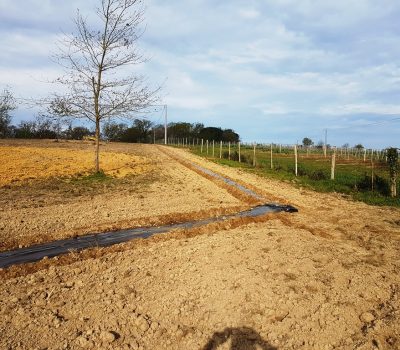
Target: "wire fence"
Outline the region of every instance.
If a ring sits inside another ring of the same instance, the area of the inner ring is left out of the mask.
[[[210,158],[234,166],[240,166],[258,169],[282,178],[301,178],[313,183],[318,183],[330,191],[344,192],[359,191],[370,191],[383,196],[391,196],[390,185],[391,178],[387,162],[387,153],[385,149],[373,149],[342,147],[310,146],[281,144],[226,142],[193,138],[171,138],[167,140],[170,146],[186,148],[201,156]],[[400,189],[398,183],[396,188]]]

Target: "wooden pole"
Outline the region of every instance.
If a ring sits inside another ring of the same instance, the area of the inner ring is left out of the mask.
[[[256,143],[254,143],[253,148],[253,165],[255,168],[256,164]]]
[[[201,139],[201,153],[203,153],[203,147],[204,141],[205,140]]]
[[[206,143],[206,153],[208,156],[209,152],[209,142],[207,138]]]
[[[215,157],[215,143],[213,139],[212,144],[212,156]]]
[[[366,162],[366,154],[367,150],[365,148],[364,151],[364,160],[363,158],[364,162]]]
[[[298,158],[297,149],[297,145],[294,145],[295,161],[295,176],[299,175],[298,174]]]
[[[331,180],[334,180],[335,178],[335,173],[336,157],[336,150],[335,148],[332,155],[331,172]]]
[[[374,163],[373,156],[372,154],[371,161],[371,188],[373,192],[374,190]]]
[[[228,158],[230,161],[231,157],[231,144],[229,140],[228,145]]]
[[[273,145],[271,142],[270,149],[270,164],[272,170],[273,168]]]
[[[222,141],[220,141],[220,147],[219,158],[222,159]]]
[[[239,141],[238,144],[238,161],[241,162],[241,145]]]

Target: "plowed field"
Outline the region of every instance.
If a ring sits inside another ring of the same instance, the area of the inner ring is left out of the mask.
[[[85,182],[67,183],[53,179],[2,189],[1,236],[10,245],[42,239],[62,237],[111,226],[119,227],[162,223],[167,220],[183,220],[246,208],[248,204],[216,182],[201,176],[182,163],[196,163],[243,184],[272,201],[294,205],[299,209],[299,213],[271,215],[255,220],[232,220],[192,230],[179,231],[89,253],[74,253],[64,259],[51,259],[25,267],[14,267],[1,271],[3,282],[0,288],[0,349],[224,349],[400,349],[400,209],[376,207],[352,201],[337,194],[322,194],[212,163],[181,150],[149,145],[104,145],[104,152],[122,152],[146,159],[149,173],[113,179],[99,185]],[[45,187],[57,182],[58,189],[48,192]]]

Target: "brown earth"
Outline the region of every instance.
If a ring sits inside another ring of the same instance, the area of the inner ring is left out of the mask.
[[[4,158],[0,170],[1,178],[14,178],[5,169],[15,169],[14,174],[27,173],[30,179],[26,181],[18,180],[18,184],[0,186],[0,250],[4,250],[36,243],[95,232],[149,225],[159,225],[184,220],[207,217],[236,211],[241,208],[247,207],[223,189],[188,169],[150,145],[116,144],[107,144],[102,146],[101,155],[101,166],[108,171],[115,171],[115,166],[123,159],[123,163],[128,160],[132,171],[124,170],[125,177],[107,179],[99,182],[75,173],[90,169],[89,158],[93,160],[93,148],[91,144],[42,142],[30,148],[28,143],[0,146],[5,154],[13,154]],[[78,165],[77,156],[84,159],[82,167]],[[51,168],[43,166],[41,160],[47,166],[52,164]],[[59,170],[64,177],[58,178]],[[67,177],[67,174],[76,175]]]
[[[167,149],[175,158],[197,163],[242,183],[273,200],[298,206],[300,213],[270,215],[252,222],[235,220],[190,231],[182,231],[125,244],[120,252],[105,248],[99,258],[79,261],[80,254],[72,254],[78,261],[64,266],[46,265],[50,268],[11,279],[13,268],[3,271],[4,281],[0,289],[0,349],[242,349],[400,349],[400,209],[376,207],[348,200],[337,194],[322,194],[294,187],[290,184],[262,178],[239,170],[220,166],[177,149]],[[225,191],[151,146],[138,146],[149,152],[148,158],[157,157],[163,164],[170,162],[189,179],[194,176],[191,186],[201,180],[207,182],[214,192],[214,186],[227,197],[227,205],[235,206],[239,203]],[[204,203],[212,201],[204,190],[195,197]],[[162,195],[156,188],[145,200]],[[186,194],[180,193],[180,200],[185,204]],[[106,196],[107,189],[99,196]]]

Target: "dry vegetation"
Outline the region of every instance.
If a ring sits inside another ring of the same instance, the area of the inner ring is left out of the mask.
[[[300,213],[271,215],[255,220],[235,220],[187,231],[180,231],[114,247],[73,254],[23,267],[14,267],[0,272],[4,282],[0,288],[0,348],[11,349],[252,349],[400,349],[400,212],[399,208],[377,207],[351,201],[336,194],[322,194],[294,187],[288,183],[263,178],[233,168],[223,167],[177,149],[161,152],[161,147],[134,145],[104,145],[104,152],[122,152],[147,158],[152,170],[148,174],[113,180],[66,197],[63,191],[71,190],[71,183],[62,185],[50,196],[43,183],[23,187],[44,201],[44,207],[38,207],[28,197],[26,209],[21,204],[26,192],[18,192],[21,185],[2,190],[8,193],[7,210],[1,210],[4,239],[19,219],[42,214],[38,225],[50,228],[64,218],[76,232],[84,232],[83,227],[99,228],[98,224],[122,226],[134,224],[143,225],[157,217],[161,223],[165,217],[187,219],[195,215],[204,216],[224,210],[231,211],[247,206],[222,188],[183,165],[194,162],[230,177],[274,201],[291,204],[298,207]],[[30,223],[19,227],[26,237],[37,237],[43,232]],[[60,226],[51,233],[52,238],[69,231]],[[72,188],[88,187],[79,182]],[[109,219],[102,211],[113,213]],[[10,193],[16,194],[14,203]],[[132,185],[134,193],[128,192]],[[69,216],[62,216],[66,210]]]
[[[48,179],[57,177],[62,178],[73,176],[83,176],[89,174],[93,167],[93,151],[89,150],[82,150],[70,148],[53,148],[13,146],[8,146],[0,145],[0,157],[2,161],[0,164],[0,186],[4,186],[12,184],[19,184],[23,185],[30,181],[35,181]],[[105,152],[102,158],[102,167],[106,175],[118,177],[124,177],[128,175],[137,175],[148,172],[150,169],[147,159],[130,154],[111,152]]]

